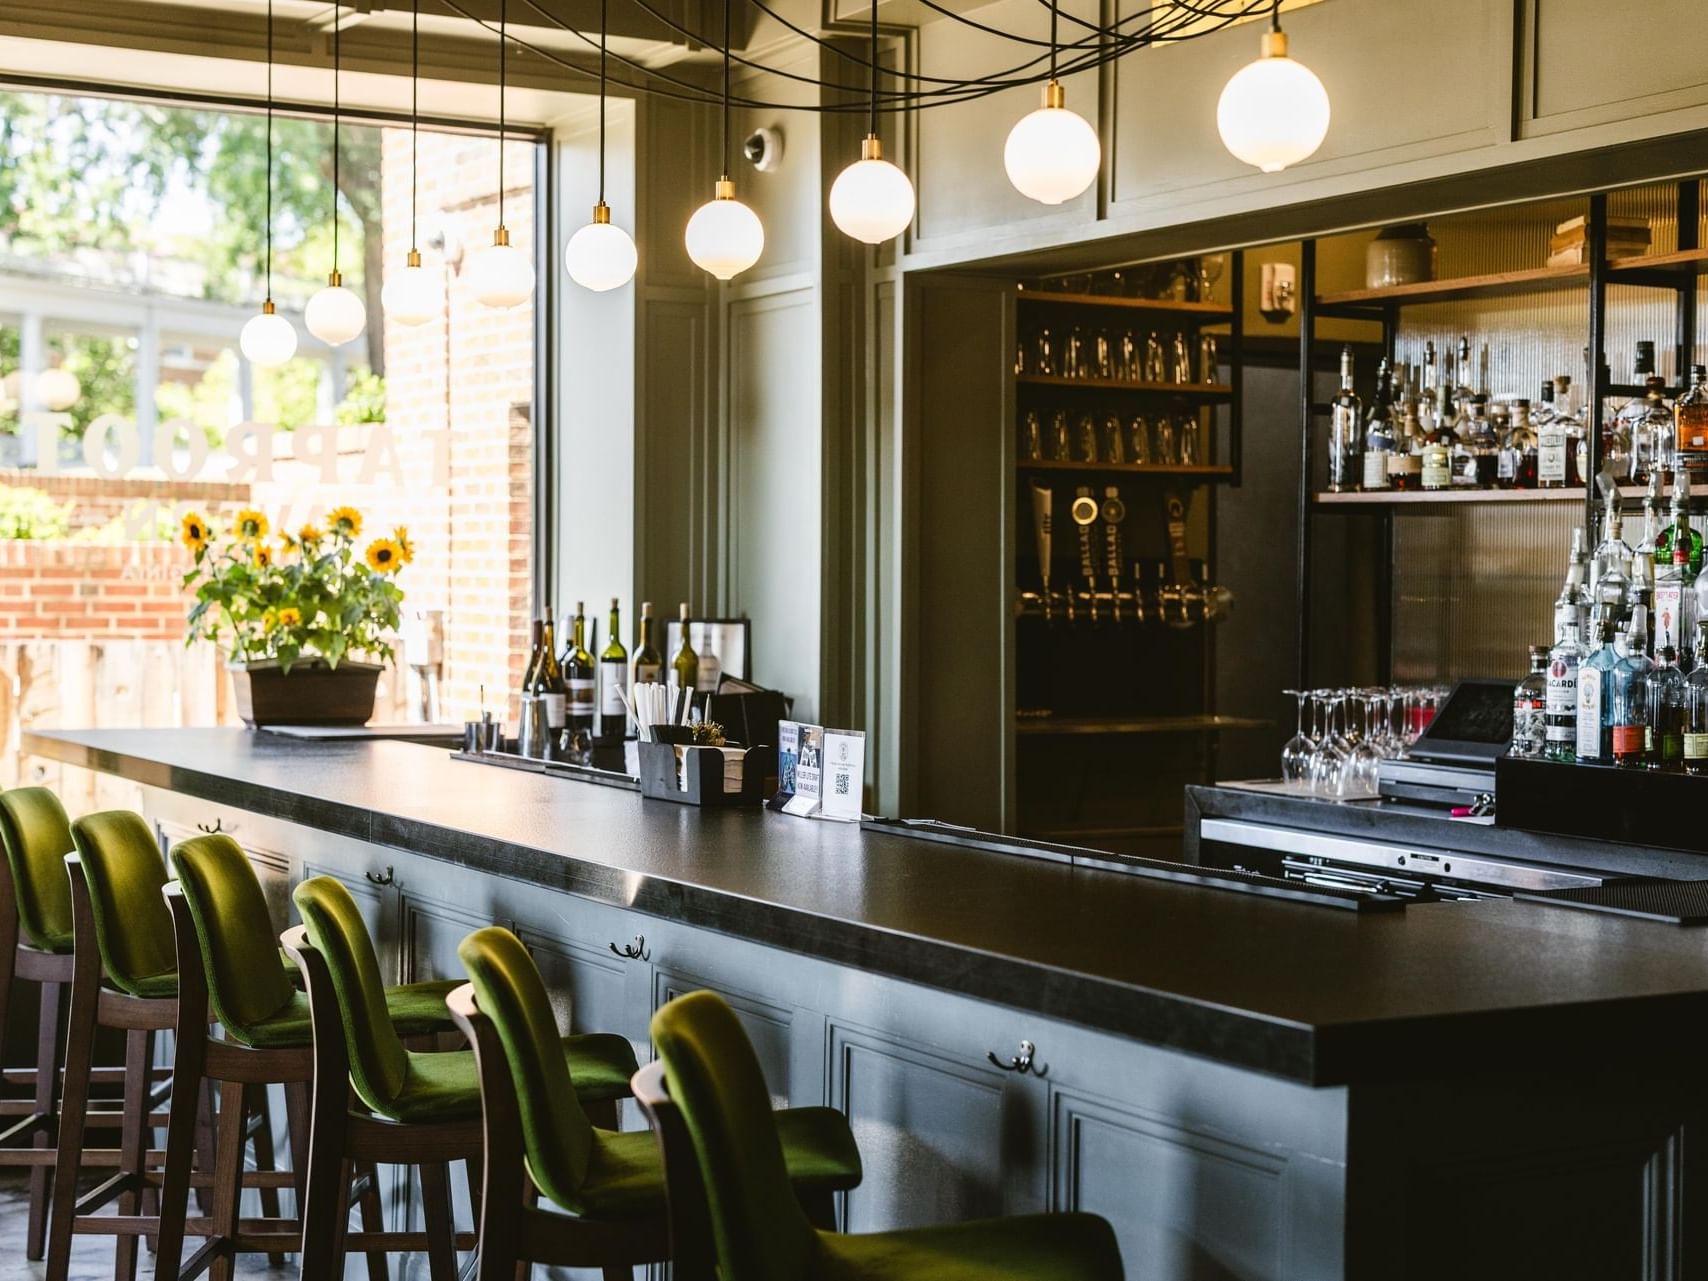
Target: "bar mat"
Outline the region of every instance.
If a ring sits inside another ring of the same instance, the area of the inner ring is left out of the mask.
[[[1516,893],[1515,899],[1632,917],[1684,926],[1708,925],[1708,881],[1678,881],[1654,880],[1625,882],[1599,886]]]

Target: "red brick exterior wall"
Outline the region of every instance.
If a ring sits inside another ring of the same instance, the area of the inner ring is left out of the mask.
[[[177,545],[129,543],[108,545],[71,542],[0,541],[0,641],[42,639],[156,639],[181,643],[184,637],[186,606],[182,578],[192,564],[189,554]]]

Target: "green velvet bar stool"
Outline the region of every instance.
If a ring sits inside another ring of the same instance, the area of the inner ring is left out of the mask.
[[[633,1265],[670,1260],[675,1281],[710,1279],[710,1255],[670,1232],[679,1186],[667,1184],[657,1145],[646,1132],[615,1133],[593,1126],[579,1101],[558,1043],[557,1027],[543,979],[522,942],[508,930],[491,926],[471,934],[458,948],[471,980],[447,999],[453,1014],[475,1049],[483,1105],[485,1157],[480,1233],[480,1281],[514,1281],[519,1267],[534,1263],[602,1268],[607,1281],[632,1277]],[[834,1223],[834,1194],[857,1186],[862,1175],[858,1150],[844,1116],[826,1107],[779,1111],[768,1124],[779,1145],[784,1194],[796,1214],[827,1229]],[[556,1213],[531,1204],[534,1189],[568,1213]]]
[[[673,1000],[655,1013],[651,1029],[660,1060],[637,1076],[636,1096],[659,1138],[667,1166],[692,1163],[699,1173],[720,1279],[735,1281],[1123,1281],[1123,1268],[1112,1228],[1102,1217],[1083,1213],[1034,1215],[880,1233],[840,1235],[814,1228],[790,1194],[782,1145],[758,1059],[732,1008],[713,992],[696,992]]]
[[[308,1164],[308,1095],[313,1073],[313,1029],[307,995],[295,986],[280,952],[262,887],[246,854],[222,832],[184,841],[171,848],[170,862],[177,879],[163,891],[172,915],[179,980],[179,1019],[157,1254],[157,1276],[188,1279],[207,1269],[215,1281],[229,1281],[237,1253],[295,1253],[300,1249]],[[268,1084],[283,1085],[290,1108],[291,1162],[299,1219],[239,1219],[243,1136],[256,1100]],[[207,1240],[188,1260],[182,1260],[184,1225],[194,1157],[194,1090],[203,1080],[218,1082],[220,1101]],[[426,1036],[450,1029],[443,999],[452,982],[405,985],[386,989],[385,1010],[402,1036]],[[360,1198],[365,1228],[379,1231],[380,1205],[372,1170],[364,1170]],[[384,1257],[370,1257],[370,1277],[385,1276]],[[209,1020],[218,1020],[220,1036],[209,1032]]]
[[[36,983],[40,987],[35,1067],[4,1070],[5,1084],[30,1088],[30,1100],[0,1102],[0,1116],[20,1118],[0,1129],[0,1167],[29,1167],[28,1221],[23,1239],[26,1258],[38,1262],[45,1254],[56,1131],[59,1117],[60,1029],[74,972],[72,907],[63,859],[74,847],[67,815],[54,793],[43,787],[25,787],[0,793],[0,841],[5,857],[0,869],[0,1030],[5,1026],[13,979]],[[96,1070],[94,1078],[105,1085],[123,1081],[123,1068],[105,1068]],[[117,1151],[102,1151],[90,1164],[117,1164]],[[110,1129],[112,1116],[91,1117],[91,1123]]]
[[[305,977],[315,1029],[316,1057],[302,1275],[342,1277],[346,1249],[364,1250],[365,1235],[345,1239],[350,1165],[365,1160],[417,1164],[420,1172],[430,1273],[434,1281],[449,1281],[456,1276],[456,1248],[475,1244],[455,1237],[452,1224],[448,1162],[468,1161],[471,1195],[478,1212],[482,1147],[480,1087],[474,1054],[468,1049],[424,1052],[408,1048],[387,1017],[378,958],[358,906],[342,882],[329,876],[303,881],[292,894],[304,923],[281,938]],[[622,1036],[594,1033],[561,1037],[560,1052],[577,1096],[587,1112],[612,1128],[636,1067],[632,1045]]]
[[[158,1233],[157,1178],[150,1174],[149,1140],[155,1120],[152,1063],[155,1034],[177,1028],[178,982],[171,916],[161,893],[167,879],[161,849],[150,826],[135,812],[113,811],[82,817],[70,825],[77,852],[66,856],[75,946],[47,1261],[47,1281],[67,1281],[73,1234],[115,1235],[115,1281],[128,1281],[136,1275],[138,1237]],[[117,1172],[80,1198],[77,1194],[78,1173],[95,1155],[84,1148],[95,1039],[99,1027],[121,1030],[126,1038],[125,1075]],[[274,1170],[270,1117],[263,1108],[251,1128],[256,1170],[245,1176],[245,1185],[260,1188],[264,1215],[279,1216],[278,1189],[288,1177]],[[96,1214],[116,1200],[117,1215]]]

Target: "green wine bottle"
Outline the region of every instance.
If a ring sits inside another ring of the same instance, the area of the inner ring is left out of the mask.
[[[618,598],[612,598],[609,619],[608,642],[601,652],[599,662],[599,682],[600,740],[606,744],[621,744],[628,731],[625,688],[628,677],[628,654],[620,640],[620,612]]]
[[[643,602],[641,616],[637,623],[636,649],[633,661],[632,678],[635,684],[655,683],[661,679],[663,664],[661,656],[653,642],[653,623],[652,602]]]
[[[698,657],[690,642],[689,631],[689,605],[685,602],[680,605],[681,646],[672,660],[672,684],[677,688],[693,692],[697,687],[699,664]]]
[[[561,664],[567,679],[567,727],[572,731],[585,731],[590,738],[595,728],[596,698],[596,674],[592,657],[585,647],[585,619],[583,603],[578,601],[571,625],[571,638],[565,649]]]

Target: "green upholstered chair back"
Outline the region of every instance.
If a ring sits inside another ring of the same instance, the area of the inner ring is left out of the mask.
[[[130,811],[116,810],[87,815],[71,824],[71,833],[85,873],[103,966],[110,983],[134,995],[141,995],[148,980],[176,971],[175,943],[170,911],[160,891],[167,881],[165,862],[153,832],[142,817]]]
[[[67,815],[54,793],[43,787],[24,787],[0,793],[0,836],[14,886],[20,923],[29,942],[43,950],[64,951],[70,948],[73,925],[69,884],[63,858],[74,850]]]
[[[470,933],[458,947],[481,1013],[491,1021],[502,1045],[516,1096],[528,1165],[536,1183],[550,1199],[572,1211],[581,1211],[580,1190],[588,1168],[593,1141],[592,1127],[574,1091],[549,997],[538,968],[519,938],[507,929],[492,926]]]
[[[230,836],[220,833],[188,839],[173,846],[169,856],[195,927],[204,966],[213,1014],[226,1029],[239,1035],[283,1010],[292,1001],[295,991],[278,952],[277,937],[257,875],[245,853]]]
[[[405,1084],[409,1058],[388,1012],[385,990],[374,945],[354,899],[341,881],[322,875],[300,883],[292,894],[312,944],[326,962],[338,1000],[353,1085],[363,1101],[376,1110],[386,1112]]]
[[[650,1026],[672,1098],[693,1141],[705,1192],[722,1281],[801,1281],[815,1247],[815,1234],[789,1182],[766,1083],[754,1049],[729,1004],[712,992],[694,992],[672,1001],[656,1012]]]

